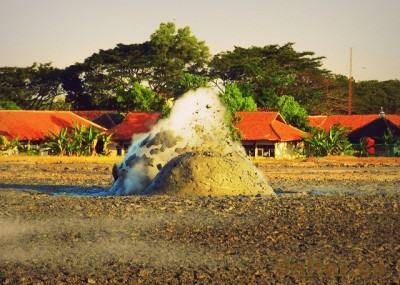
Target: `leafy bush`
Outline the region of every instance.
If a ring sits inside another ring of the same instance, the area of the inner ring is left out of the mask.
[[[384,155],[387,156],[394,156],[396,155],[394,152],[395,147],[399,144],[400,140],[400,138],[396,137],[395,136],[392,130],[388,128],[386,132],[385,130],[383,137]]]
[[[107,147],[111,142],[111,136],[104,133],[92,126],[88,128],[85,125],[79,126],[75,123],[73,128],[62,128],[58,134],[49,131],[49,140],[46,144],[46,147],[50,148],[55,154],[63,156],[65,155],[72,156],[93,156],[101,154],[102,155],[109,155]],[[100,152],[98,152],[98,148],[101,144]]]
[[[333,125],[328,132],[321,128],[311,128],[310,135],[304,139],[305,145],[304,150],[304,154],[309,157],[311,156],[320,157],[331,155],[340,155],[344,154],[348,155],[353,154],[352,144],[348,141],[347,136],[347,128],[339,125]]]
[[[39,153],[40,146],[38,145],[32,145],[30,141],[26,141],[28,142],[20,142],[19,146],[18,147],[19,153],[22,153],[28,155],[38,155]]]
[[[0,135],[0,153],[8,155],[17,151],[20,145],[18,137],[10,141],[4,136]]]

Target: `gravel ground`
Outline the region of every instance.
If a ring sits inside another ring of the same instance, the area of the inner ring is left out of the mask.
[[[275,197],[247,196],[219,197],[199,197],[141,196],[107,197],[80,195],[59,195],[63,193],[90,193],[110,187],[112,165],[105,163],[82,163],[15,161],[0,160],[0,284],[246,284],[400,284],[400,192],[400,163],[394,159],[389,161],[365,160],[315,160],[285,162],[271,161],[256,163],[270,179],[270,184],[279,195]]]

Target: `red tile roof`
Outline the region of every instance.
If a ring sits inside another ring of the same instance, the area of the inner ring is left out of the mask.
[[[346,127],[350,127],[352,132],[353,131],[379,118],[379,116],[375,114],[370,115],[341,115],[319,116],[310,116],[308,117],[311,127],[321,127],[327,131],[335,124],[340,124]],[[385,118],[398,125],[400,125],[400,115],[385,115]]]
[[[46,140],[49,130],[57,134],[63,128],[73,127],[76,122],[78,125],[93,126],[101,130],[105,130],[104,128],[85,119],[69,111],[48,111],[4,110],[0,110],[0,134],[10,140],[17,137],[21,141],[29,140],[32,141],[39,141]]]
[[[100,117],[102,115],[113,112],[114,111],[108,111],[94,110],[92,111],[71,111],[74,113],[81,117],[82,117],[88,120],[92,121],[96,118]]]
[[[278,141],[282,142],[287,141],[297,141],[303,139],[305,135],[302,131],[296,128],[286,124],[285,122],[278,112],[238,112],[237,114],[242,117],[241,121],[235,126],[242,131],[242,140],[265,140],[277,142]]]
[[[139,112],[130,112],[126,117],[121,124],[113,128],[108,131],[109,133],[113,133],[112,138],[113,141],[130,141],[134,134],[146,133],[150,131],[151,127],[160,119],[162,113],[153,112],[155,113]]]
[[[327,116],[322,115],[320,116],[308,116],[307,118],[311,127],[322,127],[322,126],[325,121],[327,117]]]
[[[385,118],[395,124],[399,126],[400,126],[400,115],[385,115]]]

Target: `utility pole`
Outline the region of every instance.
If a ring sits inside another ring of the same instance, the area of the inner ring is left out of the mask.
[[[351,115],[352,113],[352,101],[353,89],[352,84],[353,80],[352,73],[352,47],[350,47],[350,63],[349,76],[348,99],[348,115]]]

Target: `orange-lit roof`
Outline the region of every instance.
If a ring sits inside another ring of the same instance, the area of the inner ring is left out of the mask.
[[[285,122],[278,112],[238,112],[237,114],[242,118],[240,122],[235,126],[242,132],[242,140],[254,140],[281,141],[297,141],[302,139],[306,135],[302,131],[296,128],[286,124]]]
[[[385,118],[395,124],[399,126],[400,126],[400,115],[385,115]]]
[[[97,110],[94,110],[90,111],[71,111],[74,113],[81,117],[82,117],[88,120],[92,121],[96,118],[97,118],[102,115],[113,112],[114,111],[107,111]]]
[[[56,134],[63,128],[74,127],[74,123],[76,123],[80,126],[85,125],[87,128],[91,125],[101,130],[105,130],[104,128],[85,119],[69,111],[38,111],[16,110],[0,110],[0,135],[4,136],[9,140],[17,138],[21,141],[31,140],[32,141],[39,141],[46,140],[50,131]]]
[[[150,131],[151,127],[160,119],[161,113],[156,112],[152,113],[142,112],[130,112],[122,122],[121,124],[109,130],[109,133],[112,133],[112,140],[117,141],[130,141],[134,134],[146,133]]]
[[[328,131],[330,127],[336,124],[339,124],[346,127],[350,128],[350,131],[353,131],[368,124],[373,121],[380,117],[376,114],[370,115],[340,115],[318,116],[309,116],[308,119],[311,127],[320,127]],[[397,125],[400,125],[400,115],[385,115],[385,118],[390,121]]]

